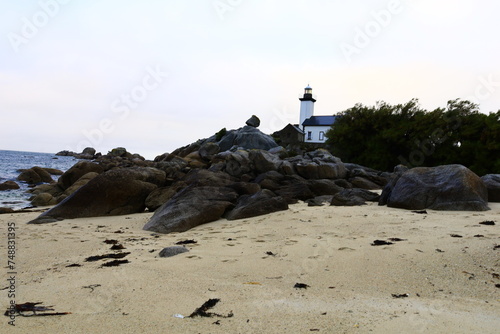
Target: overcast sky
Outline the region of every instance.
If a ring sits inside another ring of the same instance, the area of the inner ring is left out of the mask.
[[[430,110],[445,106],[447,101],[456,98],[471,99],[480,104],[482,113],[500,110],[500,3],[492,0],[474,1],[450,0],[261,0],[197,0],[185,1],[163,0],[132,1],[126,0],[58,0],[20,1],[0,0],[0,149],[52,152],[63,150],[81,151],[87,145],[105,153],[118,145],[149,158],[212,135],[222,128],[240,128],[253,113],[261,119],[261,130],[270,133],[290,123],[297,123],[299,116],[299,96],[309,83],[316,98],[315,115],[334,114],[360,103],[371,105],[380,100],[395,104],[419,97],[422,107]]]

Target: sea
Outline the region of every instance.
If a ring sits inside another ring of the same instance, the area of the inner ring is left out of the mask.
[[[7,207],[17,210],[29,207],[31,206],[29,199],[32,195],[26,192],[29,188],[27,183],[23,182],[17,180],[21,169],[28,169],[37,166],[44,168],[53,168],[58,169],[64,172],[79,161],[73,157],[57,156],[55,154],[0,150],[0,183],[11,180],[16,182],[20,187],[20,189],[12,190],[0,191],[0,207]],[[60,176],[52,175],[55,181]]]

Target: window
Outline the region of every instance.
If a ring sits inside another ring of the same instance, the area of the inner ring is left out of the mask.
[[[308,135],[307,138],[308,140],[312,140],[312,132],[310,131],[308,131]]]
[[[321,141],[325,140],[325,133],[322,131],[320,131],[319,134],[319,140]]]

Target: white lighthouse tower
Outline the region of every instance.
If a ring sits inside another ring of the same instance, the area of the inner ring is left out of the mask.
[[[313,98],[312,93],[312,88],[308,85],[304,90],[304,94],[302,98],[298,98],[301,102],[300,110],[300,114],[299,127],[302,127],[302,123],[307,119],[314,115],[314,103],[317,101]]]

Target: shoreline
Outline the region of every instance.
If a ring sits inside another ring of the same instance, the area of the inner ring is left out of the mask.
[[[373,333],[396,332],[420,333],[471,332],[494,333],[500,326],[500,290],[494,286],[500,282],[493,274],[500,274],[498,250],[492,248],[500,243],[497,220],[495,226],[479,225],[481,221],[496,220],[500,213],[500,203],[489,203],[491,210],[483,212],[456,212],[427,210],[427,215],[370,204],[359,207],[309,207],[303,202],[290,206],[290,210],[252,218],[230,221],[223,219],[197,227],[185,232],[162,235],[141,230],[153,212],[121,216],[74,219],[39,225],[24,224],[40,213],[17,213],[0,215],[0,228],[5,236],[8,222],[16,222],[18,271],[16,303],[41,302],[45,305],[53,305],[56,312],[72,312],[68,315],[49,317],[17,317],[15,331],[21,333],[31,333],[35,331],[84,333],[90,331],[98,333],[168,332],[183,333],[252,333],[313,332]],[[130,262],[117,267],[101,268],[102,262],[85,262],[85,258],[114,252],[103,241],[114,238],[125,247]],[[231,318],[175,318],[176,313],[187,316],[211,297],[222,300],[210,311],[223,315],[234,314]],[[190,251],[171,258],[158,258],[159,250],[186,239],[196,240],[197,244],[185,245]],[[390,245],[371,246],[374,240],[389,240],[389,238],[407,239]],[[5,237],[0,244],[1,253],[8,251]],[[4,295],[0,305],[5,311],[9,301]],[[293,288],[296,283],[309,285],[306,289]],[[10,328],[5,316],[0,328]],[[77,263],[81,267],[66,267]],[[391,295],[407,295],[399,298]]]

